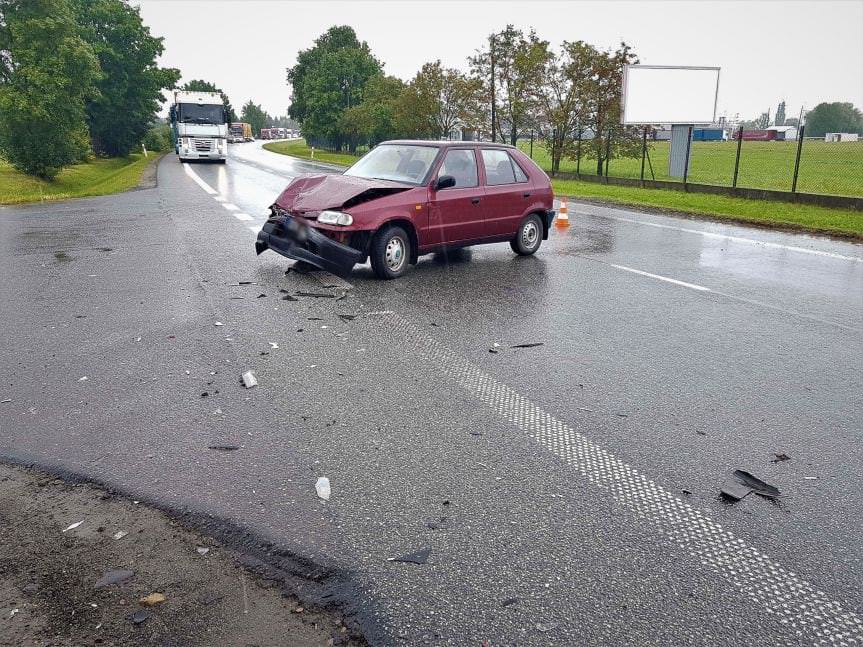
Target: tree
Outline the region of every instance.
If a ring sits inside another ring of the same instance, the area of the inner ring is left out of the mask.
[[[227,95],[213,83],[203,80],[197,80],[192,80],[184,84],[181,88],[183,90],[197,92],[210,92],[219,93],[222,99],[223,105],[228,115],[229,122],[238,122],[237,115],[232,106]]]
[[[363,102],[344,111],[340,119],[339,129],[347,139],[350,150],[354,151],[358,145],[365,144],[371,147],[382,141],[399,136],[396,121],[399,99],[406,85],[396,77],[378,75],[369,80],[364,90]]]
[[[779,126],[786,125],[786,102],[783,100],[778,104],[774,120],[774,125]]]
[[[263,110],[261,106],[255,104],[250,100],[243,105],[240,120],[245,123],[249,123],[255,136],[259,136],[261,129],[268,127],[272,120],[270,116]]]
[[[130,6],[121,0],[71,0],[72,7],[83,38],[90,44],[98,59],[102,74],[97,83],[98,92],[89,98],[86,105],[88,125],[93,148],[97,153],[112,156],[126,156],[139,144],[151,125],[160,105],[164,100],[161,90],[174,87],[180,75],[177,69],[158,67],[156,60],[164,50],[163,39],[152,36],[147,26],[143,24],[138,7]]]
[[[846,132],[863,134],[863,117],[860,110],[854,107],[852,103],[846,102],[838,102],[828,103],[824,102],[818,105],[806,114],[805,123],[805,132],[806,136],[822,137],[829,132]]]
[[[343,112],[362,103],[364,87],[370,79],[383,73],[381,64],[371,53],[367,43],[359,41],[353,29],[349,25],[331,28],[316,40],[314,47],[299,52],[296,66],[288,69],[287,78],[292,87],[292,100],[288,116],[301,122],[307,141],[340,149],[347,138],[338,129]]]
[[[419,137],[446,138],[457,127],[474,130],[483,123],[482,93],[482,84],[478,79],[469,77],[453,68],[444,68],[439,60],[432,63],[425,63],[399,98],[397,113],[398,128],[410,135]]]
[[[525,39],[524,32],[508,25],[504,31],[490,35],[488,49],[480,51],[469,59],[473,76],[482,83],[483,93],[495,105],[494,114],[495,123],[490,128],[492,133],[500,132],[503,136],[505,130],[511,144],[516,145],[519,134],[529,127],[529,108],[528,91],[543,62],[543,54],[547,49],[547,43],[540,41],[533,29]]]
[[[2,6],[0,17],[0,128],[0,153],[20,171],[52,180],[62,168],[84,158],[89,150],[85,113],[85,101],[94,95],[99,72],[98,62],[92,48],[79,35],[67,0],[7,0]]]

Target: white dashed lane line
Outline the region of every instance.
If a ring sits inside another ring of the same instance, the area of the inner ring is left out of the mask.
[[[540,446],[564,461],[595,486],[609,493],[617,503],[631,510],[674,544],[719,576],[726,582],[789,628],[794,644],[863,646],[863,624],[859,617],[791,571],[787,570],[725,529],[721,525],[659,485],[506,385],[499,382],[418,327],[390,311],[368,313],[375,322],[375,327],[407,344],[408,353],[428,361],[445,376],[531,438]]]
[[[709,288],[702,286],[678,280],[620,265],[608,263],[608,265],[617,269],[648,277],[663,281],[684,287],[699,291],[712,292]]]
[[[245,213],[241,212],[236,212],[232,214],[236,218],[241,221],[252,221],[253,217]]]

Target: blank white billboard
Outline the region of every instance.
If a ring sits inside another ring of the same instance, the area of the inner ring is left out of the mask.
[[[642,124],[709,124],[715,121],[720,68],[714,67],[689,67],[634,65],[626,65],[624,71],[622,123],[631,125]]]

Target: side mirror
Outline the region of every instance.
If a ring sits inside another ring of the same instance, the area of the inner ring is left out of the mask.
[[[439,177],[435,183],[434,188],[437,191],[448,188],[453,188],[456,184],[456,179],[451,175],[444,175]]]

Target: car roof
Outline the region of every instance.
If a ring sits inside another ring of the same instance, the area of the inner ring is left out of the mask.
[[[416,145],[440,147],[463,147],[467,146],[478,147],[478,146],[504,148],[516,150],[514,146],[507,144],[490,142],[474,141],[444,140],[414,140],[403,139],[399,140],[391,140],[382,142],[378,145]]]

